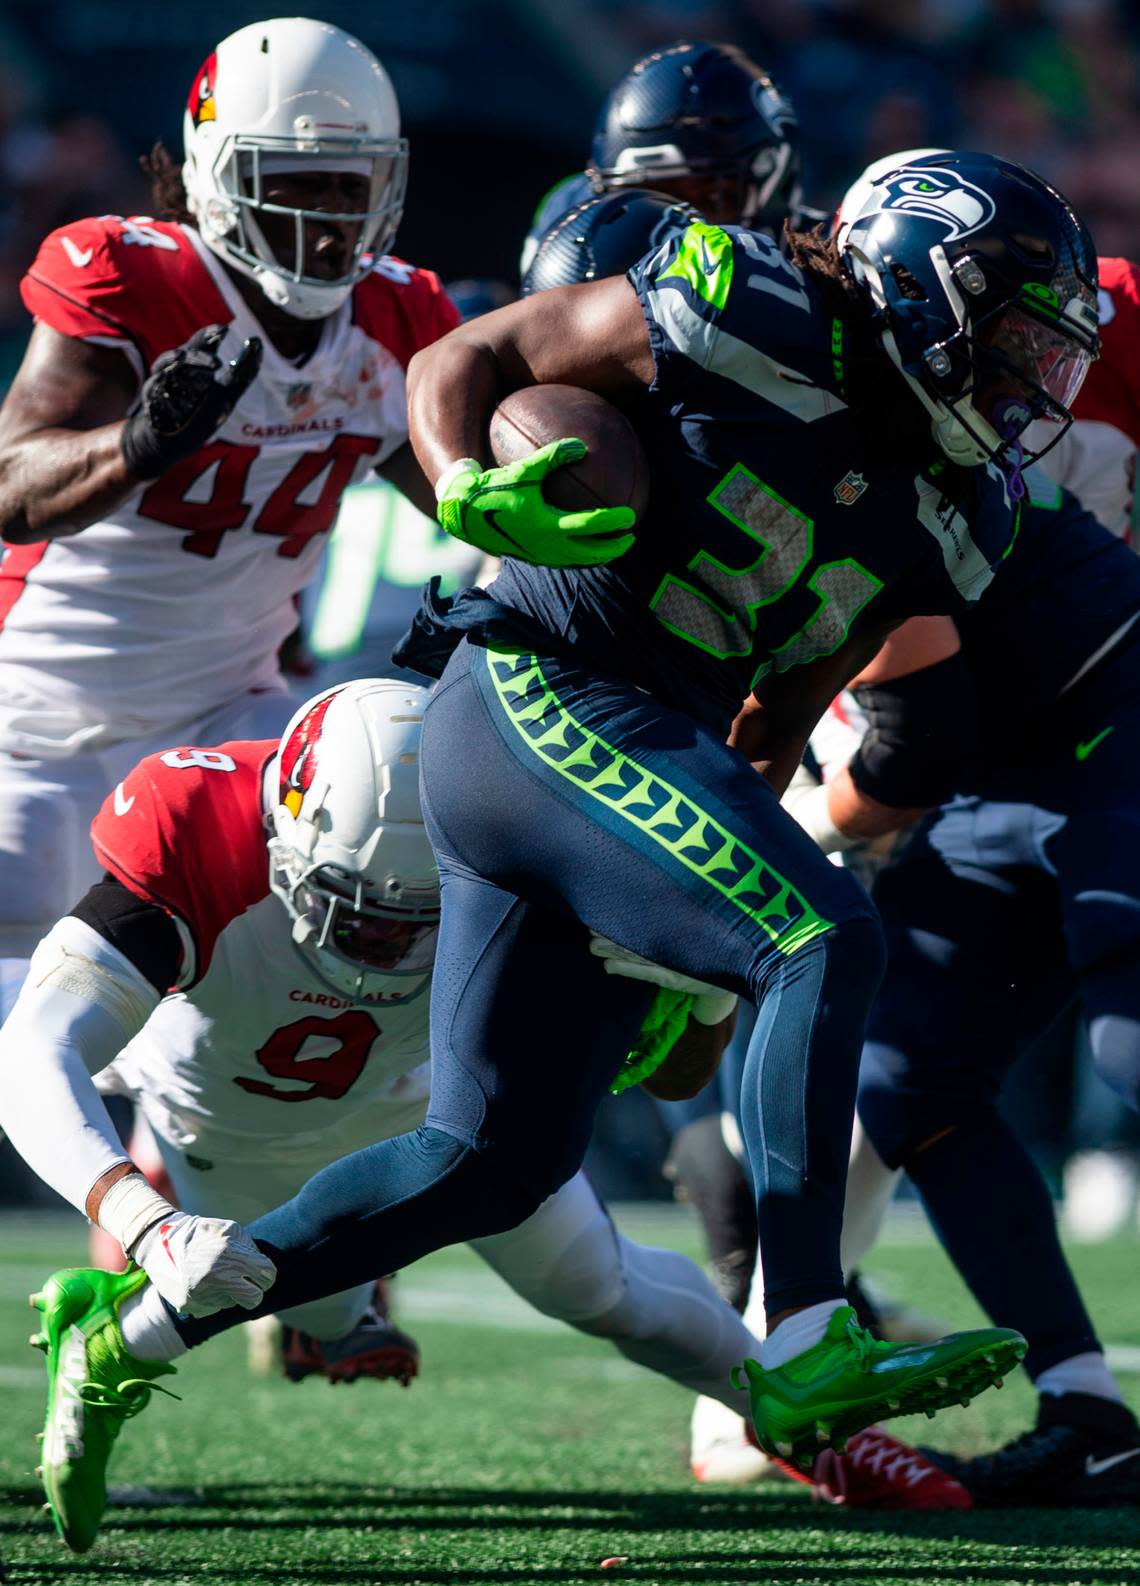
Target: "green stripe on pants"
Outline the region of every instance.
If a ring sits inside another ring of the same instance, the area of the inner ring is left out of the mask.
[[[714,888],[735,907],[760,926],[779,951],[788,955],[832,928],[832,923],[818,914],[805,897],[747,845],[665,779],[613,747],[574,718],[550,687],[535,653],[487,647],[488,672],[498,700],[526,747],[541,761],[663,848],[673,859]]]

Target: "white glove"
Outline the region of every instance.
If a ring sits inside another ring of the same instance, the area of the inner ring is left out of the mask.
[[[696,999],[690,1014],[700,1023],[708,1025],[719,1024],[731,1013],[737,1002],[736,995],[703,981],[657,964],[599,934],[591,932],[590,953],[603,959],[606,973],[653,984],[670,990],[691,994]]]
[[[234,1305],[248,1310],[256,1308],[277,1276],[274,1264],[256,1245],[247,1231],[233,1220],[190,1215],[175,1210],[145,1231],[137,1240],[130,1253],[164,1299],[178,1311],[199,1318]]]

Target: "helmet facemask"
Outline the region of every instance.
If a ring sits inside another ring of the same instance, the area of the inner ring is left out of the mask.
[[[382,898],[364,877],[328,866],[303,867],[286,843],[270,840],[271,888],[284,903],[293,922],[292,939],[321,980],[343,996],[392,1004],[410,1001],[425,991],[431,975],[439,928],[440,906],[438,887],[404,888],[391,877]]]
[[[213,197],[197,215],[206,241],[216,241],[227,259],[258,282],[270,302],[299,318],[323,317],[334,311],[392,243],[401,219],[407,180],[407,144],[404,138],[316,140],[302,154],[293,140],[277,140],[284,146],[278,151],[267,138],[238,135],[223,145],[212,169],[213,186],[222,197]],[[290,206],[265,198],[270,178],[297,174],[344,173],[366,178],[369,192],[363,208],[354,211],[314,209]],[[325,220],[354,233],[346,270],[334,279],[308,270],[306,227]],[[273,248],[260,221],[262,216],[287,217],[291,233],[284,248]]]
[[[986,287],[983,265],[969,255],[961,255],[943,272],[953,282],[946,294],[960,305],[958,333],[925,349],[919,381],[924,402],[933,415],[935,438],[952,459],[969,465],[992,460],[1006,475],[1015,500],[1024,494],[1023,471],[1059,442],[1072,421],[1071,406],[1098,351],[1095,292],[1069,266],[1059,269],[1048,286],[1033,282],[979,313],[971,313],[970,288],[980,286],[991,304],[994,293]],[[1028,451],[1020,440],[1029,425],[1040,418],[1051,427],[1043,443]],[[936,269],[942,264],[941,249],[934,249]]]
[[[340,996],[361,1002],[400,1003],[419,995],[429,985],[441,910],[439,875],[418,802],[419,738],[428,689],[387,679],[363,679],[326,690],[302,706],[287,728],[266,774],[265,793],[270,889],[288,911],[293,945],[310,971]]]
[[[858,182],[840,207],[838,241],[844,265],[870,300],[882,346],[930,416],[933,438],[950,461],[967,468],[993,462],[1005,474],[1012,497],[1024,495],[1021,472],[1059,440],[1071,422],[1070,406],[1098,349],[1095,256],[1087,232],[1061,197],[1031,173],[989,156],[937,152]],[[1035,419],[1045,419],[1054,433],[1029,453],[1020,438]]]
[[[401,216],[407,173],[407,142],[400,134],[399,105],[382,63],[362,44],[334,26],[303,17],[285,17],[247,25],[220,42],[193,80],[184,120],[184,187],[203,242],[229,266],[254,280],[274,306],[300,319],[324,318],[336,311],[371,267],[372,257],[389,249]],[[305,254],[321,221],[338,228],[345,256],[335,275]],[[269,198],[271,182],[320,175],[331,183],[312,186],[317,203],[306,203],[303,185],[298,199]],[[320,207],[330,200],[332,176],[359,178],[359,202]]]

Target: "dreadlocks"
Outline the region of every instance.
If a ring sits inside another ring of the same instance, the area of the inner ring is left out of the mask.
[[[927,419],[919,403],[905,387],[900,374],[888,363],[872,330],[867,303],[844,265],[835,238],[826,235],[823,224],[809,230],[797,231],[784,227],[788,260],[806,274],[819,289],[831,313],[843,322],[847,351],[845,360],[848,380],[845,396],[871,459],[887,460],[935,451]]]
[[[195,222],[189,209],[180,167],[161,140],[154,144],[149,154],[140,157],[139,164],[151,182],[151,199],[154,216],[159,219],[193,226]]]

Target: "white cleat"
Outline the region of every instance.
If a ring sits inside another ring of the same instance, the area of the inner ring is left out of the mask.
[[[717,1400],[700,1395],[695,1402],[691,1423],[691,1445],[690,1464],[693,1475],[698,1482],[743,1485],[759,1482],[773,1472],[773,1462],[749,1440],[745,1419]]]

